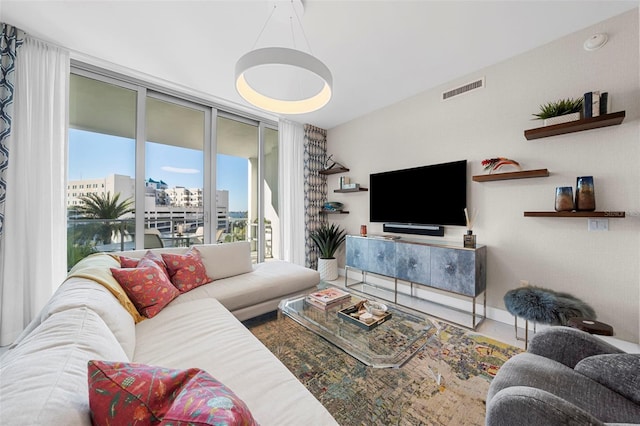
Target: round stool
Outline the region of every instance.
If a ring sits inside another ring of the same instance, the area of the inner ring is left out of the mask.
[[[567,322],[567,326],[581,330],[591,334],[601,335],[608,336],[613,336],[613,329],[610,325],[597,321],[588,318],[580,317],[570,318]]]
[[[549,289],[533,286],[526,286],[510,290],[504,296],[505,307],[514,317],[516,339],[519,340],[518,333],[517,319],[521,316],[525,321],[525,350],[528,346],[528,322],[532,321],[534,325],[534,335],[536,323],[555,325],[566,325],[568,320],[574,317],[595,318],[595,310],[579,299],[567,293],[554,291]]]

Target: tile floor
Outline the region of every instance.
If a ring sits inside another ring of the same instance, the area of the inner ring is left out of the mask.
[[[514,346],[524,349],[524,329],[519,327],[518,334],[519,339],[516,339],[514,326],[513,323],[506,323],[487,318],[478,325],[475,332]],[[419,311],[434,315],[438,318],[445,319],[451,319],[456,326],[462,323],[471,325],[470,315],[460,313],[442,306],[423,301],[414,301],[414,305]],[[602,336],[597,336],[628,352],[640,353],[640,344],[623,341],[614,337]],[[328,281],[328,283],[340,287],[344,287],[345,281],[344,276],[340,276],[336,281]],[[538,324],[537,328],[538,332],[548,326]],[[530,328],[529,335],[529,340],[533,336],[533,332]],[[350,285],[357,281],[350,279],[348,281]],[[519,326],[523,326],[524,322],[518,321]]]

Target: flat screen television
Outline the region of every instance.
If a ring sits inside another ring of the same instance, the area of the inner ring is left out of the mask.
[[[429,225],[466,225],[464,210],[467,204],[466,190],[467,186],[467,160],[452,162],[371,174],[369,186],[370,196],[370,222]]]

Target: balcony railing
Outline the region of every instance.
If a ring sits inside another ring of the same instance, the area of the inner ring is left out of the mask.
[[[67,233],[67,248],[68,270],[81,259],[93,253],[102,252],[126,251],[135,249],[135,218],[121,219],[86,219],[68,218]],[[197,218],[192,221],[185,221],[185,218],[176,219],[171,218],[145,220],[145,229],[157,235],[162,247],[185,247],[203,242],[202,223],[202,218]],[[215,235],[216,242],[248,241],[247,232],[247,219],[235,219],[229,222],[228,230],[223,228],[218,230]],[[155,245],[144,248],[155,248],[160,246]]]

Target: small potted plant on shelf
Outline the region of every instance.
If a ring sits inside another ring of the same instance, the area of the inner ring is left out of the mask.
[[[334,256],[337,250],[346,238],[345,230],[334,224],[323,224],[318,228],[310,233],[310,237],[313,241],[319,252],[318,269],[321,279],[330,281],[338,278],[338,264],[337,260]]]
[[[583,104],[583,98],[573,99],[568,98],[545,104],[540,106],[540,112],[536,114],[531,114],[538,118],[543,120],[543,126],[545,126],[562,123],[579,120]]]

